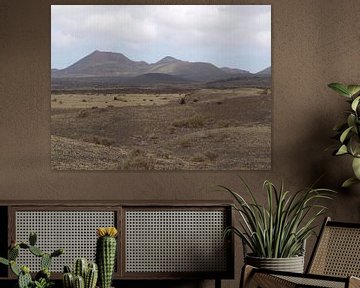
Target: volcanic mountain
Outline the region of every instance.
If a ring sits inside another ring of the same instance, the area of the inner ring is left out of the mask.
[[[92,53],[88,55],[66,68],[61,70],[54,71],[52,77],[95,77],[124,76],[135,76],[140,74],[145,73],[148,68],[148,63],[141,61],[133,61],[128,58],[120,53],[106,52],[102,52],[97,50]]]
[[[135,61],[131,60],[121,53],[103,52],[97,50],[86,56],[75,63],[64,69],[52,69],[52,78],[60,78],[95,77],[133,77],[145,74],[149,74],[153,76],[157,74],[167,74],[191,81],[210,81],[220,79],[225,79],[232,75],[232,73],[228,73],[212,64],[204,62],[191,62],[179,60],[170,56],[167,56],[155,63],[149,64],[143,61]]]
[[[130,86],[142,86],[169,85],[190,83],[204,83],[215,82],[216,85],[225,86],[233,85],[235,82],[250,85],[261,86],[264,79],[268,82],[267,78],[271,77],[271,66],[255,74],[250,73],[249,71],[233,68],[225,67],[219,68],[211,63],[203,62],[192,62],[180,60],[168,55],[157,62],[150,64],[144,61],[133,61],[121,53],[107,52],[103,52],[97,50],[64,69],[51,69],[52,87],[56,89],[60,88],[101,87]]]
[[[271,66],[268,67],[256,73],[257,76],[270,76],[271,74]]]

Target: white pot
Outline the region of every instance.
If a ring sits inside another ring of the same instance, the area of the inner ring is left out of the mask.
[[[249,255],[246,255],[245,259],[245,263],[252,266],[259,268],[272,270],[279,271],[293,272],[302,273],[304,272],[304,256],[298,256],[286,258],[269,258],[257,257]]]

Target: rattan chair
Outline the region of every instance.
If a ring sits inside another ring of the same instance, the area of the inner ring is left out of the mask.
[[[351,288],[360,287],[360,248],[360,224],[333,222],[330,218],[326,218],[323,225],[305,274],[273,271],[255,268],[248,265],[244,266],[241,279],[240,287],[245,288],[253,288],[300,287],[314,287]]]

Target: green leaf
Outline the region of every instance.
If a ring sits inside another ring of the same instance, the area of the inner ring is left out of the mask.
[[[348,85],[347,88],[348,91],[351,96],[353,96],[360,92],[360,85]]]
[[[351,135],[348,145],[348,150],[350,150],[351,154],[355,157],[359,157],[360,155],[360,139],[358,135],[353,135],[352,137]]]
[[[349,115],[347,119],[347,123],[349,127],[357,125],[356,124],[356,116],[352,113],[350,114]]]
[[[351,107],[353,111],[357,111],[356,110],[359,104],[360,98],[360,96],[356,97],[352,102]]]
[[[347,188],[353,185],[358,184],[360,183],[360,180],[355,177],[353,177],[348,179],[342,183],[342,187]]]
[[[345,143],[344,142],[346,139],[349,133],[352,129],[354,127],[350,126],[352,127],[349,127],[341,134],[340,139],[341,143]]]
[[[354,157],[353,161],[352,162],[352,166],[354,173],[356,177],[356,178],[360,180],[360,158]]]
[[[352,126],[350,125],[349,125],[346,123],[341,123],[343,124],[339,124],[333,127],[333,130],[337,132],[341,132],[345,130],[348,126]]]
[[[21,271],[19,267],[17,266],[15,261],[10,261],[10,267],[13,273],[18,276],[19,275]]]
[[[343,155],[348,153],[348,149],[347,149],[346,145],[342,145],[338,150],[336,153],[336,155]]]
[[[5,258],[1,257],[0,258],[0,263],[5,265],[9,265],[9,260]]]
[[[340,83],[330,83],[332,84],[328,84],[328,87],[332,89],[341,95],[349,98],[351,97],[350,91],[349,93],[347,86]]]

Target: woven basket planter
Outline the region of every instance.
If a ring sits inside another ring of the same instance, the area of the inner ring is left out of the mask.
[[[298,256],[286,258],[269,258],[255,257],[250,255],[246,255],[245,259],[245,263],[252,266],[259,268],[272,270],[279,271],[293,272],[302,273],[304,272],[304,256]]]

